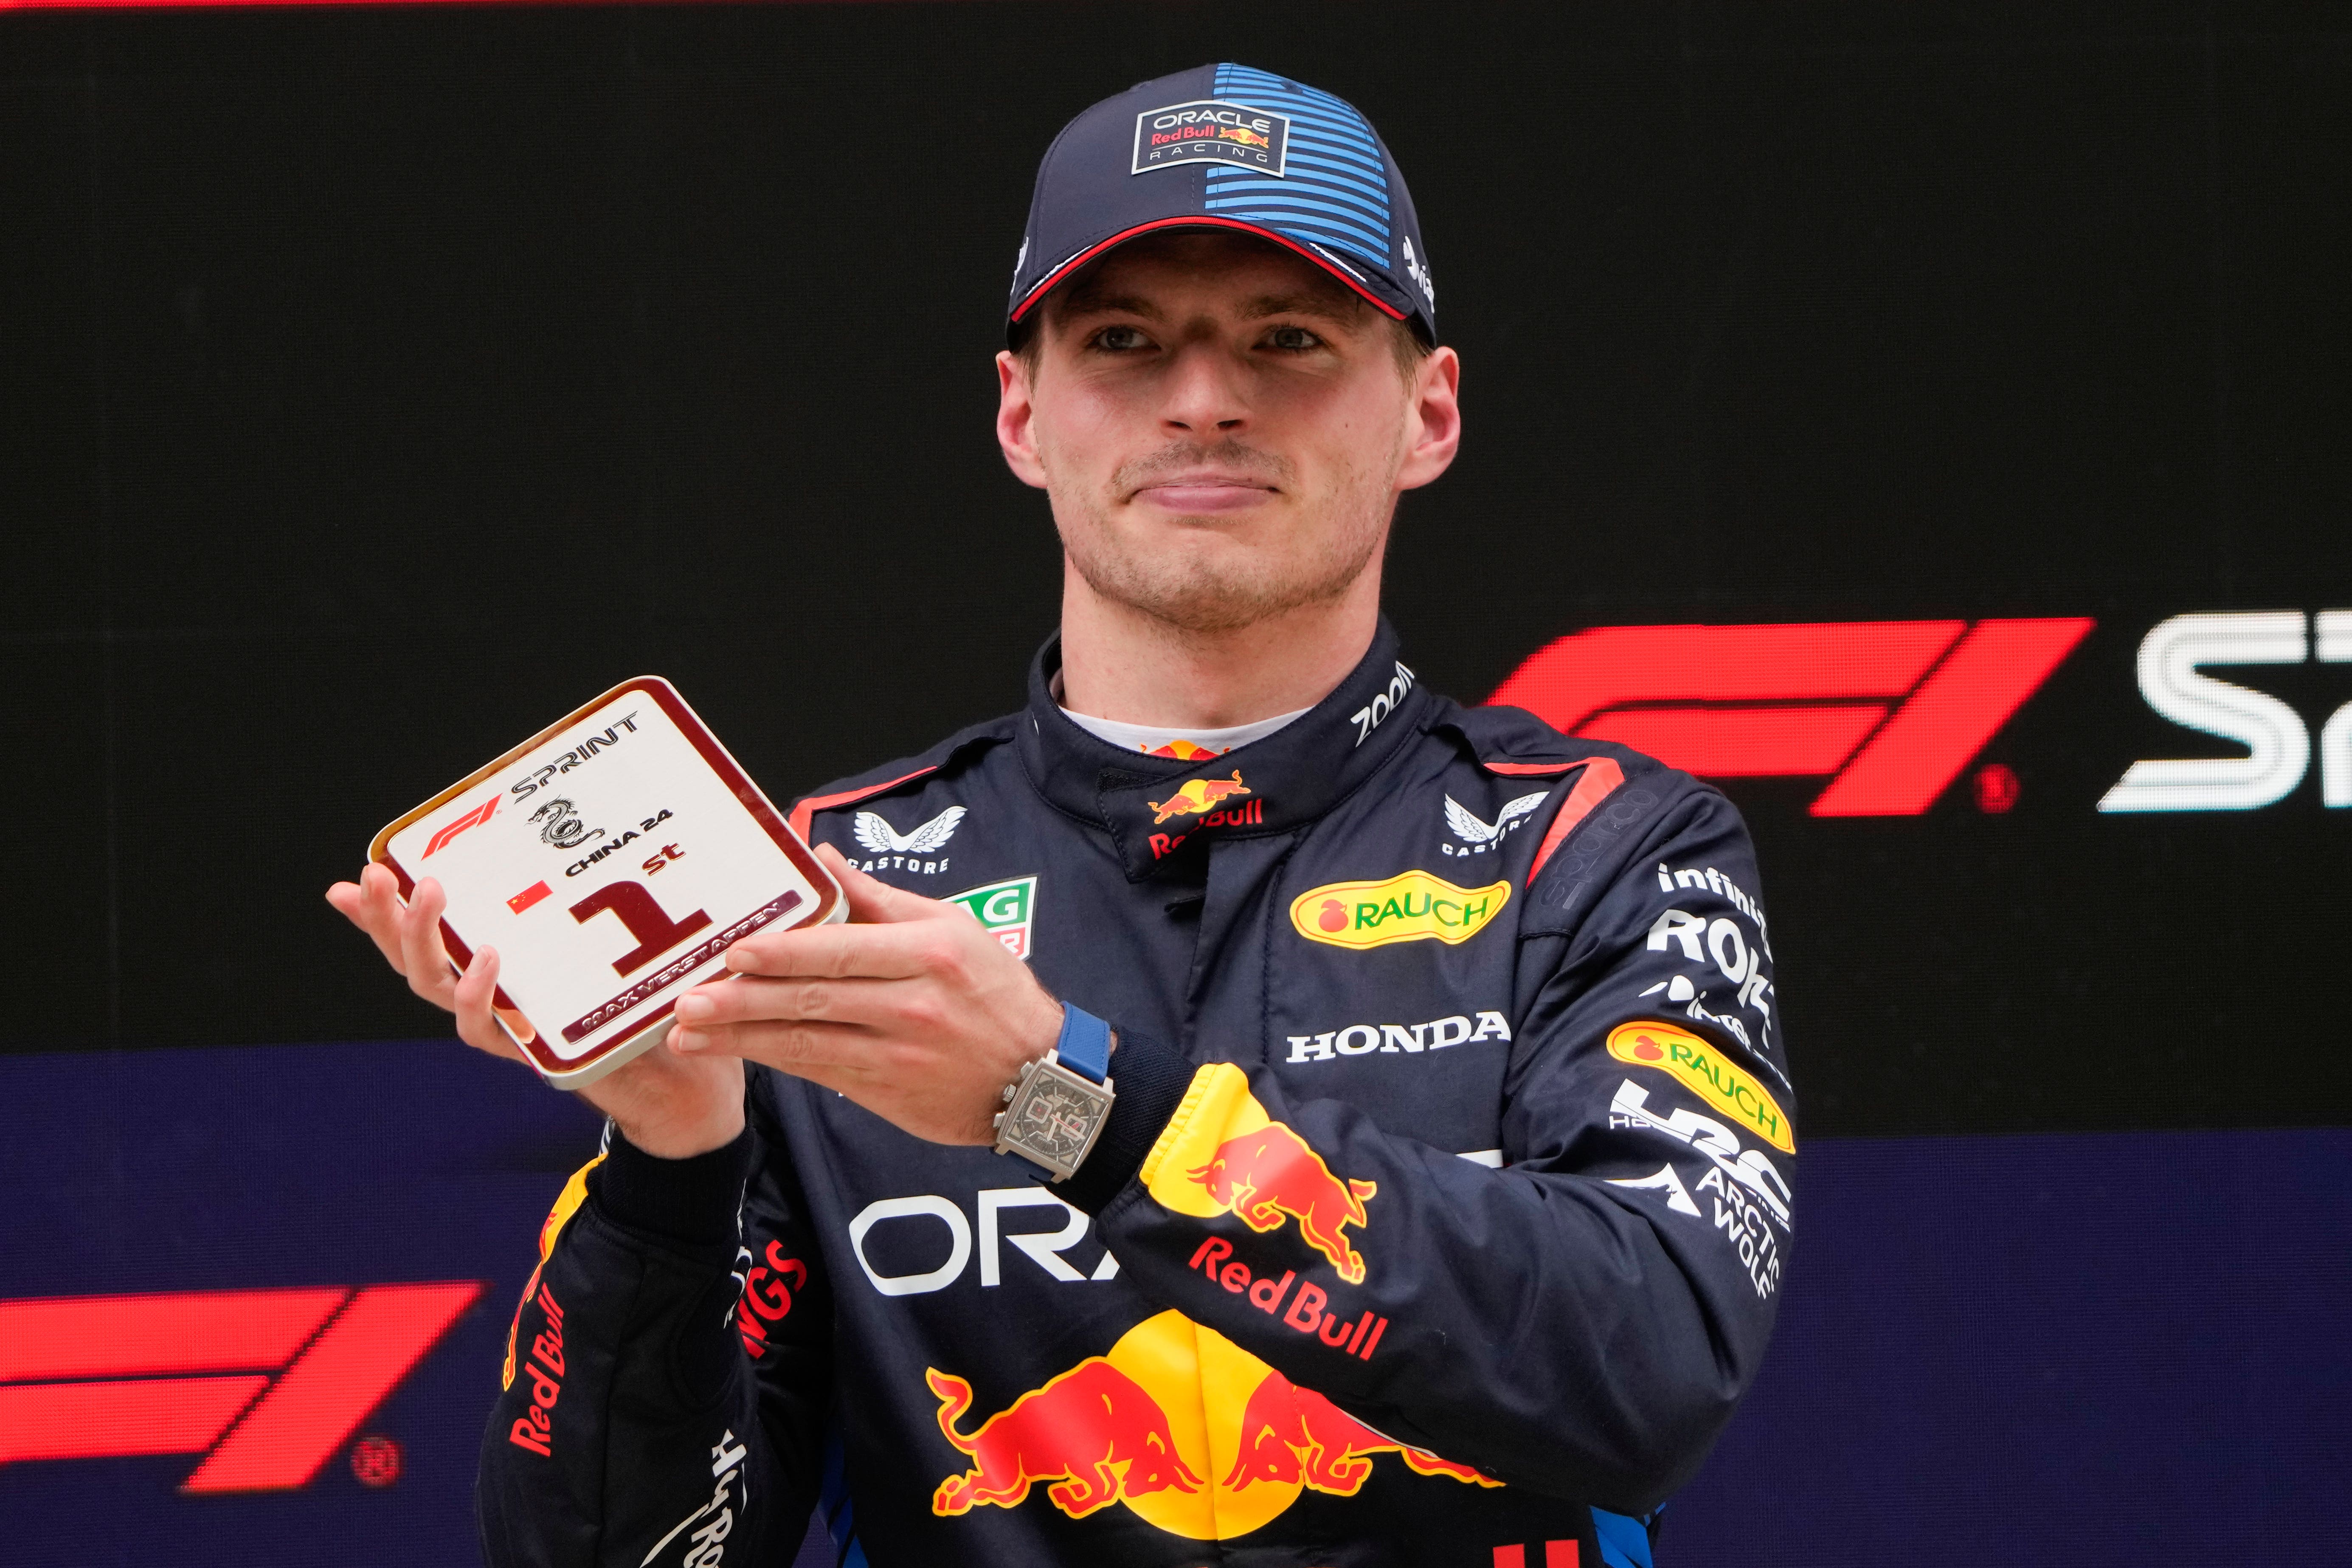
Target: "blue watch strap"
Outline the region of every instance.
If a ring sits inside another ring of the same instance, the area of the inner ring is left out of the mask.
[[[1066,1016],[1055,1047],[1060,1063],[1099,1084],[1107,1079],[1110,1046],[1110,1028],[1107,1022],[1066,1001],[1063,1005]]]

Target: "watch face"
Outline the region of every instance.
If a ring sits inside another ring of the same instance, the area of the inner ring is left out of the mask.
[[[1039,1070],[1013,1107],[1005,1128],[1006,1141],[1044,1162],[1066,1168],[1072,1167],[1084,1152],[1103,1112],[1108,1097],[1095,1089],[1071,1082],[1055,1073]]]

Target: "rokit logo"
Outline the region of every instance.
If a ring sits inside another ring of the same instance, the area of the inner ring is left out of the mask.
[[[179,1488],[185,1494],[211,1494],[292,1489],[309,1485],[370,1414],[393,1393],[482,1291],[479,1281],[0,1300],[0,1463],[181,1453],[205,1456]]]
[[[2106,813],[2259,809],[2284,798],[2303,782],[2311,763],[2311,737],[2299,712],[2273,696],[2200,673],[2201,667],[2352,663],[2352,610],[2329,610],[2307,618],[2301,611],[2180,615],[2164,621],[2146,634],[2137,658],[2138,689],[2151,710],[2178,725],[2246,746],[2245,757],[2137,761],[2097,804]],[[2330,808],[2352,807],[2352,702],[2346,702],[2323,722],[2318,743],[2321,802]]]

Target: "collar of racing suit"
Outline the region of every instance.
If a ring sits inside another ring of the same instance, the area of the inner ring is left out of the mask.
[[[1066,714],[1051,692],[1062,659],[1058,634],[1045,644],[1030,666],[1027,719],[1016,736],[1016,748],[1033,784],[1057,810],[1108,829],[1130,882],[1154,877],[1198,875],[1199,853],[1182,853],[1185,844],[1204,845],[1203,831],[1220,839],[1278,835],[1312,823],[1360,787],[1423,725],[1427,699],[1412,670],[1399,659],[1399,639],[1384,616],[1364,657],[1325,699],[1272,735],[1212,758],[1180,761],[1125,751],[1087,731]]]

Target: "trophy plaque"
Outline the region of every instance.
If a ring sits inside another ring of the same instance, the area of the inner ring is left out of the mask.
[[[496,948],[502,964],[493,1009],[502,1027],[542,1077],[567,1089],[591,1082],[664,1039],[677,997],[692,985],[724,974],[725,950],[750,933],[843,921],[847,910],[839,885],[668,682],[648,676],[621,685],[382,829],[369,853],[394,873],[404,900],[425,876],[437,879],[446,895],[442,940],[461,967],[479,945]]]

